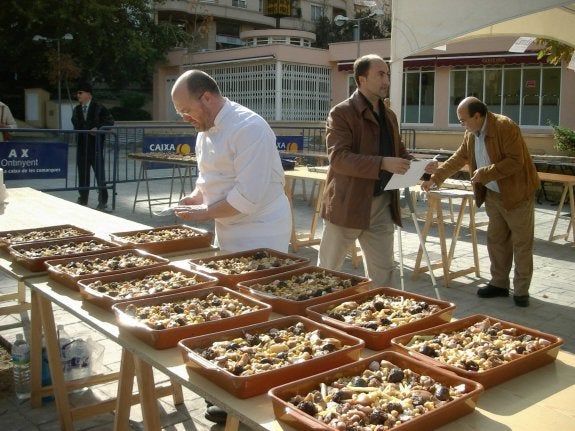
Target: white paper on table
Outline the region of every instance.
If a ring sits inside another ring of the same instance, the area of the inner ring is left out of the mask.
[[[389,181],[385,187],[385,190],[389,190],[400,189],[413,186],[417,184],[422,176],[425,172],[425,168],[430,162],[430,160],[411,160],[410,169],[404,174],[394,174]]]

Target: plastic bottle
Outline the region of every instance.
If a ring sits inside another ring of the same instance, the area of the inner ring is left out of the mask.
[[[63,325],[59,324],[61,325],[57,325],[57,333],[60,349],[60,355],[62,366],[63,375],[65,380],[71,380],[70,373],[70,362],[66,355],[66,348],[71,344],[72,340],[65,330]]]
[[[87,342],[82,339],[74,339],[65,349],[65,358],[69,361],[70,369],[69,375],[71,380],[81,379],[89,376],[91,372],[90,369],[90,351]]]
[[[42,352],[41,356],[42,360],[41,375],[41,379],[42,387],[46,386],[50,386],[52,383],[50,371],[49,361],[47,355],[45,340],[44,335],[42,338]],[[51,395],[48,395],[41,398],[43,402],[51,401],[55,398]]]
[[[30,397],[30,348],[28,344],[25,340],[23,334],[17,334],[16,339],[12,347],[13,374],[14,378],[14,387],[17,398],[23,400]]]

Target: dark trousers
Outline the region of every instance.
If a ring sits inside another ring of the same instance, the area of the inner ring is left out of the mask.
[[[106,187],[104,158],[103,149],[103,143],[101,139],[87,134],[79,136],[77,152],[78,184],[80,189],[79,192],[80,198],[86,202],[88,201],[90,182],[90,169],[94,170],[95,179],[99,189],[99,202],[105,204],[108,200],[108,191]]]

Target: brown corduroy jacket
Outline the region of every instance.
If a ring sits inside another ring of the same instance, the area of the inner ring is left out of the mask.
[[[371,207],[375,182],[381,175],[380,169],[382,158],[379,154],[379,140],[380,132],[379,125],[372,112],[369,102],[357,91],[349,98],[332,108],[328,116],[326,128],[326,143],[329,160],[329,166],[321,210],[321,217],[337,225],[350,228],[365,229],[369,228]],[[386,108],[385,117],[393,145],[393,153],[395,157],[411,158],[402,143],[396,115],[391,110]],[[392,200],[392,216],[395,223],[401,226],[399,203],[399,193],[395,189]]]
[[[495,180],[499,187],[503,204],[506,209],[511,209],[531,197],[540,186],[540,181],[537,171],[522,135],[520,129],[512,120],[505,116],[488,112],[486,118],[487,123],[485,141],[486,150],[492,164],[479,169],[479,185],[474,185],[474,191],[476,204],[479,208],[485,200],[486,187],[483,185]],[[461,145],[456,151],[432,176],[432,180],[439,186],[448,178],[454,174],[467,164],[469,168],[470,178],[477,169],[475,154],[475,133],[466,132]]]

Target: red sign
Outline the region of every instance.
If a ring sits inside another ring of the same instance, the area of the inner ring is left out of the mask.
[[[529,80],[525,82],[525,87],[528,88],[535,88],[536,86],[536,81],[534,80]]]

